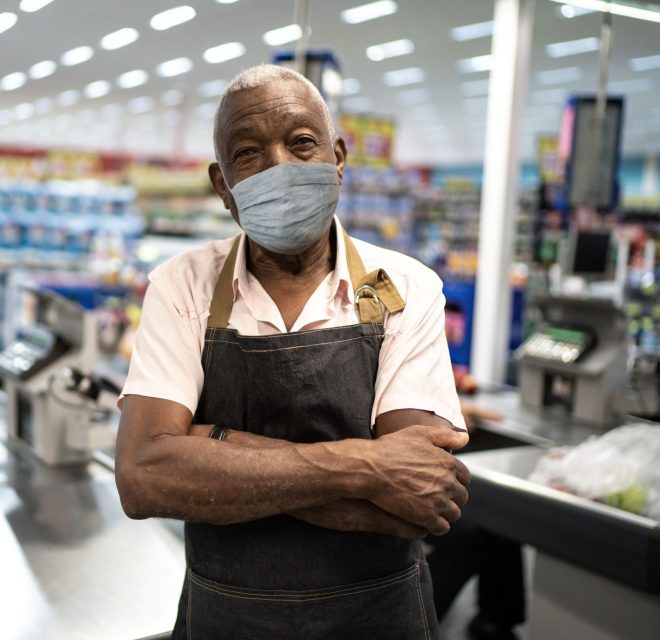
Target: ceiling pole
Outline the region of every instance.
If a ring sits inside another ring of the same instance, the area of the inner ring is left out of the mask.
[[[608,75],[612,36],[612,17],[610,12],[604,12],[601,30],[599,57],[599,81],[595,112],[593,136],[593,148],[591,162],[589,193],[589,204],[595,213],[599,203],[599,186],[602,182],[601,175],[604,165],[601,161],[605,137]]]
[[[519,141],[522,117],[525,106],[535,0],[496,0],[492,44],[492,67],[490,76],[479,236],[478,265],[471,364],[472,373],[481,383],[499,383],[505,380],[511,306],[511,290],[509,279],[515,233],[519,164]]]
[[[298,41],[295,48],[295,70],[306,76],[306,57],[309,39],[309,23],[308,0],[296,0],[294,11],[294,22],[300,26],[302,32],[302,36]]]

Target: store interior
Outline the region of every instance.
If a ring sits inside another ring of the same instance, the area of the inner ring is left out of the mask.
[[[660,193],[660,2],[577,0],[385,0],[358,5],[355,0],[186,0],[187,5],[158,1],[9,0],[0,6],[0,396],[0,592],[4,639],[129,640],[170,637],[185,564],[181,524],[164,520],[129,521],[121,509],[113,477],[118,395],[125,380],[150,270],[180,252],[241,231],[211,187],[206,169],[213,160],[213,120],[221,94],[233,76],[249,66],[274,62],[302,70],[319,88],[348,147],[348,165],[336,214],[352,236],[415,257],[443,278],[446,334],[458,391],[467,403],[494,411],[501,417],[476,421],[468,447],[458,454],[473,474],[465,523],[509,543],[522,564],[500,564],[502,591],[513,581],[523,592],[525,616],[514,624],[518,639],[649,640],[660,638],[660,474]],[[473,638],[465,628],[481,605],[479,566],[467,573],[440,625],[444,640]],[[479,536],[479,554],[492,553]]]

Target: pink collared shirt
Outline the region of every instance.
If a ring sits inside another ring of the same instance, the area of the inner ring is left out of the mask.
[[[154,269],[149,275],[150,283],[144,301],[140,326],[137,332],[128,374],[122,396],[132,394],[161,398],[181,403],[194,414],[203,387],[202,352],[210,305],[217,279],[234,239],[211,242],[176,256]],[[396,409],[418,409],[432,412],[458,427],[465,428],[452,372],[444,328],[444,299],[441,280],[435,273],[412,258],[354,239],[355,246],[368,272],[381,267],[386,271],[406,303],[405,310],[391,316],[385,313],[385,337],[380,351],[372,419],[372,425],[379,414]],[[337,245],[336,266],[321,283],[306,304],[292,328],[291,332],[347,326],[359,322],[346,260],[346,250],[340,222],[335,218]],[[267,335],[287,332],[278,308],[255,277],[246,270],[245,250],[246,236],[242,234],[233,275],[234,302],[228,327],[244,335]]]

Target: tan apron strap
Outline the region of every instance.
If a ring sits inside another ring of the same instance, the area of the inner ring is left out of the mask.
[[[363,263],[355,247],[348,234],[344,230],[344,236],[348,268],[355,295],[355,302],[358,308],[361,323],[373,323],[380,324],[384,322],[381,304],[392,314],[402,311],[405,307],[405,302],[400,295],[389,277],[383,269],[377,269],[367,274]]]
[[[210,314],[207,326],[210,328],[227,328],[233,304],[233,277],[235,264],[241,237],[239,234],[235,239],[224,263],[217,281],[214,291],[210,309]]]
[[[405,302],[384,270],[379,268],[367,274],[363,263],[351,239],[344,230],[344,236],[348,267],[361,323],[369,323],[382,324],[384,320],[381,303],[391,315],[405,309]],[[227,328],[233,305],[233,274],[241,236],[237,236],[223,265],[214,290],[207,327],[212,328]]]

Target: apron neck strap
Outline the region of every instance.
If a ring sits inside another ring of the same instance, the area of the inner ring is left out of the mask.
[[[215,286],[213,297],[211,302],[210,313],[207,326],[210,328],[227,328],[233,304],[233,277],[235,264],[241,237],[239,234],[235,239],[225,261]]]
[[[343,234],[346,250],[347,264],[361,324],[382,324],[384,320],[381,303],[390,314],[402,311],[406,305],[384,269],[377,269],[368,273],[352,241],[344,229]],[[233,275],[241,237],[237,235],[223,265],[214,290],[208,323],[208,328],[227,328],[233,304]]]

